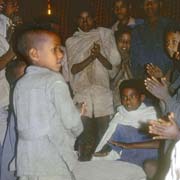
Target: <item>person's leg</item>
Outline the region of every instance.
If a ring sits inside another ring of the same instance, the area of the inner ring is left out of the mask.
[[[158,167],[158,161],[156,160],[146,160],[143,165],[143,168],[147,176],[147,179],[149,180],[153,179],[157,171]]]
[[[94,154],[95,147],[96,127],[93,119],[91,118],[86,117],[82,117],[82,120],[84,129],[82,133],[78,138],[78,143],[79,159],[81,161],[89,161],[91,159],[93,152]]]
[[[109,116],[104,116],[102,117],[97,117],[96,116],[95,121],[97,125],[96,124],[97,128],[97,137],[96,144],[98,144],[102,138],[107,129],[109,124],[110,118]]]

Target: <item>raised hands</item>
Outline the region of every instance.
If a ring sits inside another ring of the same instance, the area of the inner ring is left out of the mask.
[[[161,80],[159,81],[154,77],[150,77],[152,78],[147,78],[145,81],[145,85],[147,90],[153,95],[159,99],[161,100],[165,100],[165,99],[170,97],[169,91],[168,88],[169,84],[166,79],[167,78],[161,78]]]
[[[151,63],[149,64],[147,64],[146,69],[147,74],[151,77],[154,77],[158,79],[158,78],[162,78],[164,75],[162,71],[158,66],[154,65]]]
[[[100,45],[99,44],[94,42],[93,48],[91,50],[91,56],[95,58],[97,58],[100,54]]]
[[[164,118],[160,118],[157,122],[157,120],[151,120],[149,123],[149,133],[154,134],[153,139],[171,139],[176,140],[180,139],[180,133],[179,128],[174,119],[174,114],[172,113],[171,112],[168,116],[168,121],[163,119]]]

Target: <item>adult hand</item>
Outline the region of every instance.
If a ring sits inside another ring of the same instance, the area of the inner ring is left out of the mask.
[[[170,97],[169,91],[168,88],[168,83],[165,78],[161,78],[161,82],[156,79],[155,77],[150,77],[152,78],[147,78],[144,83],[145,83],[146,88],[150,93],[156,97],[161,100],[165,100],[166,98]]]
[[[151,77],[154,77],[158,79],[158,78],[162,78],[164,75],[162,71],[158,66],[154,65],[151,63],[149,64],[147,64],[146,69],[147,74]]]
[[[174,119],[174,113],[170,113],[168,116],[168,121],[167,121],[162,118],[161,118],[157,121],[158,120],[153,120],[149,122],[150,126],[149,124],[149,133],[154,134],[153,139],[171,139],[175,140],[180,139],[180,133],[179,128]]]

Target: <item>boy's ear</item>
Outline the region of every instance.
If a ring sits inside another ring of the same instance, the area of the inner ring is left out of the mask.
[[[34,61],[38,61],[39,59],[39,57],[37,49],[33,48],[31,48],[28,53],[28,54],[31,60],[32,59]]]
[[[144,101],[146,96],[143,94],[141,94],[140,98],[142,103]]]

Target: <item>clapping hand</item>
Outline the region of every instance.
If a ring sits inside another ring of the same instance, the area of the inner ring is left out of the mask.
[[[153,139],[171,139],[176,140],[180,138],[180,133],[179,128],[174,119],[174,113],[170,113],[168,116],[168,121],[163,119],[163,118],[158,119],[158,121],[156,120],[151,120],[149,123],[149,133],[154,134]]]
[[[158,66],[154,65],[151,63],[149,64],[147,64],[146,69],[147,74],[151,77],[154,77],[158,79],[158,78],[162,78],[164,75],[162,71]]]
[[[145,80],[145,84],[146,88],[150,93],[156,97],[161,100],[164,100],[170,96],[168,88],[168,83],[166,79],[167,78],[161,78],[161,80],[159,81],[154,77],[150,77],[152,78],[148,78]]]

